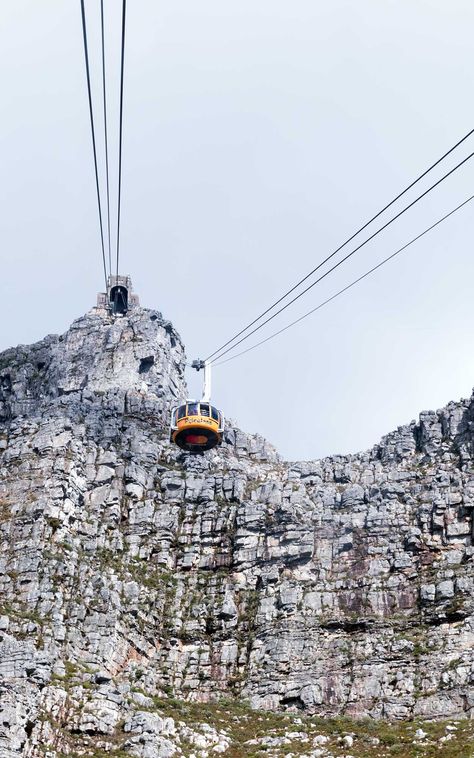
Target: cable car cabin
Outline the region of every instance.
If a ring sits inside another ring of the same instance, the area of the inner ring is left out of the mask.
[[[215,407],[206,402],[186,401],[188,402],[173,409],[171,421],[170,440],[176,444],[185,451],[195,453],[209,450],[221,444],[224,427],[224,417]]]

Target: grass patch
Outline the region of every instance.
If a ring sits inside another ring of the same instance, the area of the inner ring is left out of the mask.
[[[356,758],[470,758],[474,753],[474,722],[466,720],[427,722],[418,721],[390,722],[365,719],[355,720],[345,717],[324,718],[299,714],[252,710],[248,703],[234,699],[225,699],[208,703],[187,702],[173,697],[157,697],[139,688],[133,688],[152,699],[154,705],[146,709],[135,705],[135,709],[156,712],[159,716],[174,718],[179,733],[181,723],[200,735],[206,732],[202,725],[210,725],[222,738],[224,734],[229,745],[223,754],[226,758],[286,758],[290,753],[294,758],[310,754],[320,746],[326,757],[342,758],[349,755]],[[68,735],[69,757],[86,755],[92,758],[125,758],[131,754],[125,746],[132,734],[124,734],[123,721],[114,734],[106,738],[109,743],[107,751],[101,747],[104,737]],[[201,749],[194,745],[192,736],[188,733],[180,738],[181,757],[202,756]],[[322,745],[312,744],[318,734],[326,738]],[[418,729],[423,729],[422,739],[415,736]],[[61,730],[64,737],[67,732],[67,725],[63,724]],[[211,745],[207,755],[215,755]],[[353,740],[351,745],[344,738],[348,736]]]

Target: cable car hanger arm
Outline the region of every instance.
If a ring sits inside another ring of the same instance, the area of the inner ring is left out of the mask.
[[[211,398],[211,362],[208,360],[195,359],[190,366],[199,372],[202,368],[204,371],[204,376],[202,396],[202,401],[209,403]]]

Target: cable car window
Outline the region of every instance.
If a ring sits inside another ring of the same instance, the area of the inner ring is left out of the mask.
[[[181,419],[185,417],[186,415],[186,405],[184,405],[178,408],[178,413],[177,415],[178,419]]]
[[[200,412],[202,416],[204,416],[209,417],[210,413],[209,408],[209,406],[210,405],[201,403],[200,406]]]
[[[219,415],[217,410],[215,407],[211,407],[211,414],[213,419],[217,421],[219,420]]]
[[[191,403],[187,405],[188,410],[187,415],[189,416],[193,416],[199,415],[198,404],[199,403]]]

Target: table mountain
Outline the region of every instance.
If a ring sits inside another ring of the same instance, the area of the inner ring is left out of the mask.
[[[189,725],[162,708],[174,698],[205,708],[208,701],[247,702],[255,709],[310,715],[397,719],[474,717],[474,576],[472,554],[474,399],[453,402],[393,431],[367,452],[298,463],[286,463],[262,437],[228,426],[221,448],[193,457],[169,445],[167,428],[171,406],[186,396],[184,347],[178,334],[159,312],[136,307],[123,317],[112,317],[104,308],[94,308],[62,335],[0,353],[0,754],[6,758],[21,756],[102,755],[162,756],[225,753],[231,744],[215,725]]]

